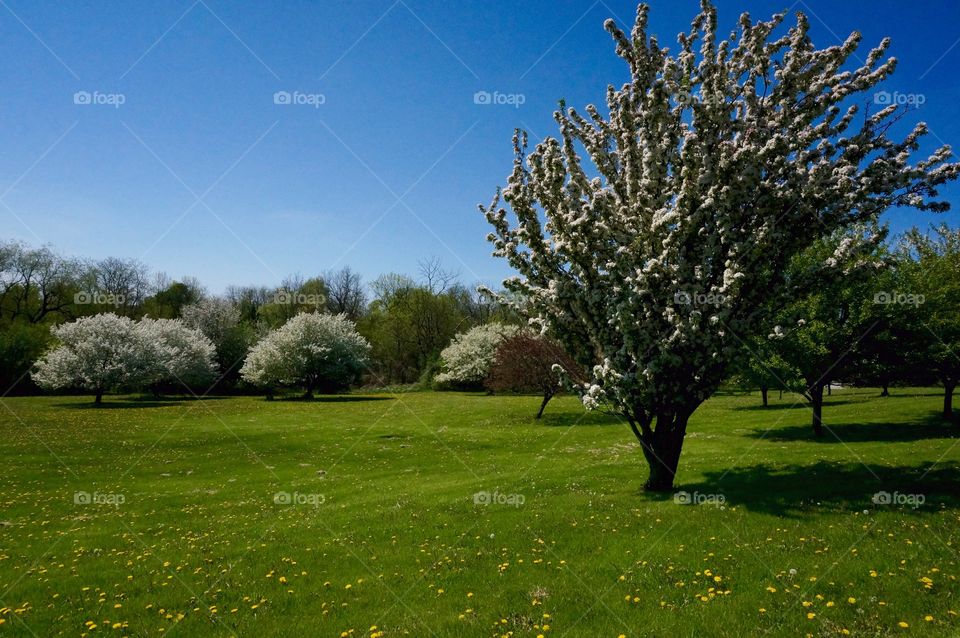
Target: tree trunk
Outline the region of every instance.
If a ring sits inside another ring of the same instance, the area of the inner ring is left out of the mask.
[[[779,399],[781,399],[782,401],[783,396],[783,392],[782,387],[779,391]]]
[[[539,419],[541,418],[546,406],[552,397],[552,394],[545,394],[544,396],[538,412],[535,418]]]
[[[829,382],[826,386],[827,394],[828,396],[832,396],[832,386]]]
[[[823,403],[823,397],[824,385],[821,383],[817,383],[810,387],[810,396],[813,412],[812,424],[815,436],[819,437],[823,435],[822,411]]]
[[[675,415],[663,413],[657,416],[655,428],[651,429],[647,427],[640,438],[642,449],[649,467],[649,477],[644,486],[645,490],[653,492],[669,492],[673,490],[673,484],[677,469],[684,439],[688,415]]]
[[[949,420],[953,419],[952,403],[953,397],[953,393],[957,384],[954,382],[945,382],[944,386],[945,388],[943,410],[943,418]]]
[[[102,398],[104,393],[103,389],[98,389],[96,390],[95,399],[95,404],[99,406],[102,402]]]
[[[761,386],[762,403],[763,407],[768,407],[768,387],[764,385],[765,386]]]
[[[890,396],[887,382],[883,382],[882,385],[882,391],[880,396],[882,397],[886,397]]]

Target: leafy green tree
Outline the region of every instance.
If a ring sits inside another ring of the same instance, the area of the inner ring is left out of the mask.
[[[810,293],[794,301],[777,316],[777,322],[768,338],[775,355],[798,373],[802,383],[800,390],[809,402],[812,412],[812,428],[816,436],[823,435],[823,392],[830,382],[843,376],[854,360],[852,354],[857,344],[867,337],[877,323],[871,311],[874,300],[874,275],[885,267],[886,261],[881,242],[886,232],[857,228],[850,232],[838,233],[816,244],[793,260],[788,276],[795,278],[808,278],[816,275],[820,265],[843,253],[843,277],[824,277],[821,284]]]
[[[900,246],[899,255],[900,290],[890,291],[888,301],[912,311],[904,314],[905,336],[903,346],[916,367],[927,370],[934,375],[944,387],[943,414],[944,419],[953,419],[953,393],[960,379],[960,229],[951,229],[945,225],[939,225],[930,233],[924,234],[915,229],[906,234]]]

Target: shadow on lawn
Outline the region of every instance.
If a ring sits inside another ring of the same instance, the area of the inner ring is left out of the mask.
[[[53,404],[57,407],[76,409],[93,409],[97,410],[175,407],[185,403],[191,403],[199,401],[208,401],[221,400],[229,398],[224,396],[205,396],[201,397],[187,396],[135,397],[113,398],[105,396],[101,404],[95,404],[92,396],[88,402],[73,401]]]
[[[809,404],[805,399],[799,398],[796,401],[771,404],[765,407],[759,402],[755,405],[735,406],[733,410],[760,411],[773,411],[794,409],[795,410],[810,409]],[[864,401],[838,400],[831,400],[825,397],[824,404],[824,409],[834,406],[847,405],[853,403],[861,403]]]
[[[537,423],[542,425],[559,427],[580,426],[604,426],[625,424],[626,422],[623,418],[597,411],[550,413],[551,406],[548,405],[542,417]],[[533,403],[533,408],[530,413],[531,419],[535,413],[537,403]]]
[[[769,430],[757,428],[747,436],[774,441],[801,441],[828,444],[871,442],[905,442],[929,439],[950,439],[960,437],[960,428],[943,419],[940,414],[932,414],[924,419],[908,423],[852,423],[832,424],[828,421],[824,423],[825,433],[822,437],[814,437],[810,424],[796,425]]]
[[[764,464],[706,473],[703,482],[682,485],[677,488],[692,494],[723,494],[728,507],[743,507],[747,509],[787,517],[799,517],[817,513],[821,508],[859,510],[914,510],[909,504],[875,504],[874,499],[879,492],[891,495],[922,495],[924,503],[915,510],[919,513],[938,511],[943,508],[960,509],[960,467],[932,467],[932,463],[915,466],[873,466],[868,468],[858,463],[835,463],[822,461],[812,465],[769,466]]]
[[[396,400],[395,396],[369,395],[362,396],[352,395],[321,395],[309,398],[301,396],[275,397],[272,401],[279,402],[321,403],[343,403],[358,402],[381,401]]]

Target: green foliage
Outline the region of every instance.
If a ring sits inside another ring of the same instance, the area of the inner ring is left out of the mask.
[[[43,324],[33,324],[25,322],[16,322],[0,327],[0,393],[16,393],[36,389],[27,375],[34,362],[40,357],[50,344],[51,338],[49,327]]]

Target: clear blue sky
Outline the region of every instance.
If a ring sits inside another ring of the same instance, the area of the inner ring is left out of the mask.
[[[602,101],[606,84],[623,82],[624,70],[601,23],[610,16],[629,27],[637,5],[633,0],[507,1],[395,0],[244,2],[222,0],[125,2],[3,0],[0,4],[0,51],[5,62],[0,84],[3,152],[0,156],[0,237],[50,243],[64,253],[93,258],[111,255],[136,258],[174,277],[196,275],[215,293],[229,284],[273,284],[289,273],[314,274],[335,265],[351,264],[368,279],[383,271],[415,272],[418,258],[437,255],[469,281],[498,282],[508,270],[489,256],[486,223],[475,210],[503,181],[511,166],[510,136],[515,125],[531,130],[534,139],[554,132],[551,114],[561,96],[575,107]],[[761,19],[787,7],[809,12],[817,44],[830,45],[859,28],[869,45],[890,34],[900,66],[887,89],[924,95],[925,103],[910,117],[927,121],[936,138],[959,147],[960,3],[949,1],[786,1],[720,1],[721,25],[733,27],[742,9]],[[653,0],[652,30],[671,46],[698,9],[696,0]],[[524,94],[523,105],[476,105],[476,91]],[[324,96],[322,106],[274,104],[276,91]],[[932,214],[907,212],[889,216],[895,230],[936,220]],[[77,92],[123,95],[123,105],[73,103]],[[960,188],[946,191],[960,209]],[[955,210],[945,217],[954,226],[960,216]]]

